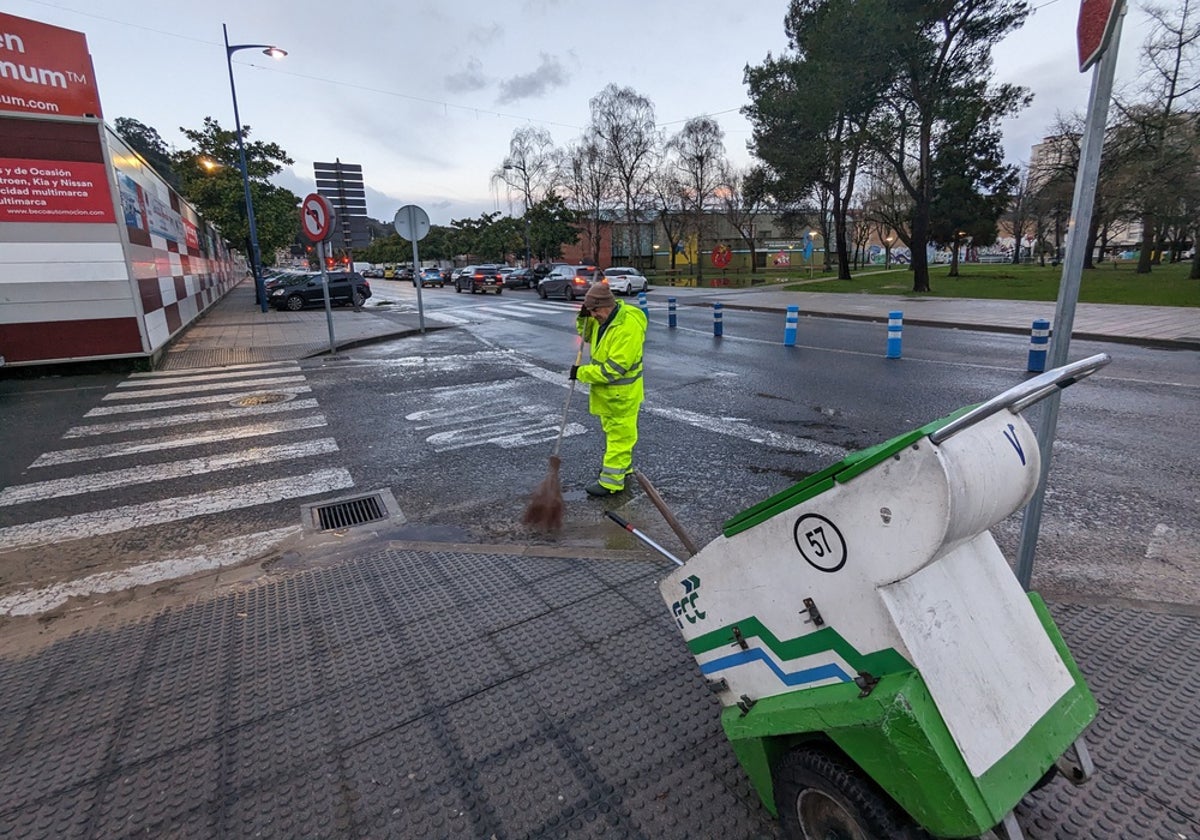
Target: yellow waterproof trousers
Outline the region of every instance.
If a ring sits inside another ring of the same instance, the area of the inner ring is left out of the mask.
[[[599,414],[602,429],[605,435],[606,445],[603,461],[598,480],[600,485],[612,491],[624,490],[626,476],[632,473],[632,452],[638,437],[637,425],[638,413],[636,409],[633,413],[617,416]]]

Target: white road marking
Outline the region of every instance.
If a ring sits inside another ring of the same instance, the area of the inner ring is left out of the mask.
[[[219,403],[229,403],[237,399],[263,393],[264,389],[253,389],[172,400],[156,400],[133,404],[126,404],[97,407],[86,412],[84,417],[93,417],[106,416]],[[289,385],[280,387],[270,387],[270,392],[294,395],[312,392],[311,385]]]
[[[268,390],[280,390],[275,386],[306,382],[304,375],[295,375],[293,376],[279,376],[272,379],[258,380],[241,378],[235,381],[218,382],[206,384],[192,384],[176,387],[165,387],[146,390],[116,392],[105,395],[104,400],[127,400],[153,398],[178,394],[187,394],[223,390],[243,389]]]
[[[818,441],[759,428],[746,423],[726,420],[712,416],[670,407],[661,407],[648,402],[643,404],[641,411],[708,431],[784,450],[817,454],[828,460],[840,460],[849,453],[846,449]]]
[[[335,468],[315,471],[308,474],[265,481],[220,490],[32,522],[0,529],[0,552],[114,533],[243,508],[258,506],[353,487],[354,483],[347,469]]]
[[[459,429],[441,431],[426,438],[438,453],[485,445],[495,445],[503,449],[509,449],[551,442],[557,438],[562,416],[547,415],[542,420],[542,425],[530,427],[528,419],[491,422],[482,430],[475,423]],[[563,437],[587,434],[587,429],[578,423],[568,423],[563,432]]]
[[[284,540],[302,531],[301,526],[296,525],[269,531],[232,537],[210,545],[197,546],[161,560],[112,571],[101,572],[74,580],[55,583],[43,588],[13,593],[0,599],[0,615],[18,616],[44,613],[61,605],[71,598],[126,590],[131,588],[184,577],[220,568],[239,565],[262,555]]]
[[[296,430],[323,427],[328,423],[323,415],[317,414],[283,421],[273,421],[223,429],[191,435],[174,435],[128,442],[62,450],[42,454],[31,464],[31,468],[44,467],[97,459],[121,457],[167,449],[172,449],[288,432]]]
[[[138,372],[130,374],[129,379],[160,379],[183,378],[195,376],[205,376],[230,372],[248,371],[267,368],[287,368],[298,369],[299,365],[294,361],[277,361],[271,362],[249,363],[225,366],[217,366],[205,368],[195,368],[176,370],[145,372]]]
[[[175,426],[187,423],[210,422],[229,419],[243,419],[252,416],[318,408],[317,402],[314,398],[267,404],[205,412],[199,412],[140,420],[73,427],[64,434],[63,438],[73,438]]]
[[[458,317],[445,312],[437,311],[424,313],[427,319],[438,321],[455,326],[460,326],[470,323],[470,320]]]
[[[219,373],[200,373],[194,369],[175,372],[164,372],[160,374],[132,374],[125,380],[118,384],[117,388],[152,388],[156,386],[172,386],[182,383],[212,381],[250,377],[284,375],[299,372],[299,365],[294,362],[284,363],[270,363],[270,367],[258,364],[254,370],[236,370],[232,368],[221,368]]]
[[[337,443],[332,437],[265,447],[254,447],[213,456],[74,476],[65,478],[13,486],[0,490],[0,506],[106,491],[128,486],[199,475],[253,465],[298,459],[338,451]]]

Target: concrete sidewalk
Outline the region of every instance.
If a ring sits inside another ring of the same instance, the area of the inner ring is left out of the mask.
[[[1055,303],[1043,302],[893,296],[784,291],[763,287],[739,289],[652,286],[648,295],[653,303],[675,296],[681,306],[708,306],[719,301],[727,308],[784,313],[789,305],[799,305],[801,315],[885,322],[891,310],[903,311],[905,324],[1021,334],[1029,333],[1033,320],[1041,317],[1054,323]],[[236,287],[168,347],[158,366],[161,370],[296,359],[328,353],[330,345],[326,316],[322,308],[293,312],[272,310],[263,314],[254,303],[254,286],[249,280]],[[1073,338],[1200,350],[1200,309],[1080,303],[1077,307]],[[419,330],[418,314],[368,302],[361,311],[341,307],[333,310],[335,345],[338,349],[410,335]],[[427,331],[446,327],[427,323]]]
[[[801,314],[885,322],[890,311],[903,311],[905,324],[1024,334],[1028,334],[1035,319],[1055,320],[1056,303],[1049,302],[920,297],[814,292],[788,292],[761,288],[735,289],[692,289],[655,287],[654,297],[674,295],[687,304],[721,302],[724,307],[784,312],[789,305],[799,305]],[[1073,339],[1122,342],[1156,346],[1200,348],[1200,308],[1078,303],[1072,333]]]
[[[511,553],[497,547],[425,546],[389,542],[327,566],[299,570],[131,622],[75,634],[28,656],[0,660],[0,837],[61,840],[127,837],[420,838],[773,838],[778,827],[759,802],[722,732],[718,707],[656,589],[663,562],[620,555]],[[1087,734],[1098,776],[1080,789],[1059,778],[1025,799],[1016,812],[1029,840],[1084,838],[1193,838],[1200,835],[1200,716],[1191,689],[1200,674],[1199,619],[1109,606],[1054,604],[1051,609],[1099,701],[1100,713]]]
[[[271,310],[263,314],[256,304],[254,283],[247,279],[237,286],[187,329],[170,345],[157,366],[164,370],[299,359],[330,352],[330,341],[327,316],[323,307],[296,312]],[[358,311],[348,307],[334,307],[332,311],[335,348],[343,349],[363,343],[405,336],[419,331],[418,315],[375,305],[369,304]],[[443,328],[426,324],[426,330]]]

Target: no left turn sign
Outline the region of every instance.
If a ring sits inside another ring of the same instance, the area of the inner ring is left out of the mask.
[[[307,239],[315,243],[323,241],[328,238],[332,230],[333,222],[333,210],[328,201],[321,195],[314,193],[306,196],[301,205],[301,211],[302,231]]]

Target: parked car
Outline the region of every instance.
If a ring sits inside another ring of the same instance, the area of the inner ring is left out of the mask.
[[[314,272],[304,271],[273,271],[268,274],[264,274],[264,287],[269,294],[274,289],[287,282],[290,282],[300,278],[311,276]]]
[[[269,300],[279,310],[299,311],[307,306],[324,304],[324,295],[321,274],[304,274],[284,281],[269,292]],[[328,272],[328,280],[331,305],[352,304],[357,307],[372,295],[368,281],[356,272]]]
[[[457,286],[457,282],[461,276],[472,274],[478,266],[472,265],[468,265],[453,269],[450,278],[451,283]]]
[[[491,291],[498,295],[503,292],[503,284],[500,278],[500,266],[492,264],[486,264],[472,267],[472,272],[461,274],[455,282],[456,294],[468,289],[473,294]]]
[[[544,299],[550,296],[562,296],[570,301],[584,297],[594,282],[603,282],[602,276],[595,266],[572,266],[562,265],[554,268],[549,275],[540,280],[537,287],[539,296]]]
[[[396,269],[396,280],[405,280],[412,281],[414,278],[414,271],[410,266]]]
[[[396,267],[388,265],[384,268],[381,276],[383,280],[384,279],[395,279],[396,275]]]
[[[537,278],[533,269],[518,268],[504,276],[504,284],[506,288],[534,288],[537,284]]]
[[[420,277],[421,286],[426,287],[435,286],[440,288],[444,286],[444,281],[441,270],[437,268],[427,268],[422,270]],[[415,277],[412,282],[414,287],[418,286]]]
[[[629,295],[638,292],[645,292],[649,286],[647,280],[637,269],[630,267],[612,267],[604,270],[604,275],[611,291],[615,294]]]

